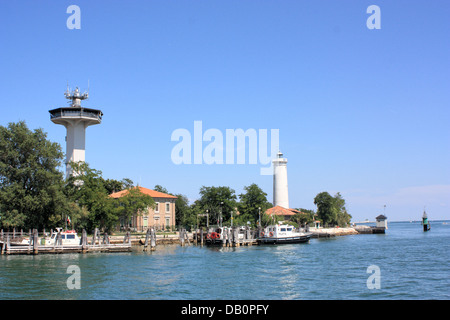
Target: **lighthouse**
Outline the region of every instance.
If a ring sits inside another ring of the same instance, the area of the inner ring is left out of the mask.
[[[88,92],[81,93],[78,87],[71,92],[68,87],[65,93],[66,99],[69,99],[70,106],[49,110],[51,121],[56,124],[65,126],[67,131],[66,138],[66,180],[72,174],[72,170],[70,166],[70,162],[85,162],[85,148],[86,128],[89,126],[96,125],[101,123],[103,114],[101,110],[81,107],[81,101],[88,99],[89,96]]]
[[[273,160],[274,175],[273,176],[273,203],[274,207],[279,206],[289,209],[288,185],[287,174],[287,159],[283,158],[283,154],[279,151],[277,154],[277,158]]]

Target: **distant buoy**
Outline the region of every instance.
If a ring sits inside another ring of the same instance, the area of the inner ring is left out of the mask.
[[[423,218],[422,216],[423,231],[425,232],[430,230],[430,226],[426,212],[424,210]]]

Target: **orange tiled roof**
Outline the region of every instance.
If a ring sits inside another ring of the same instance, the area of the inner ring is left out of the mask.
[[[274,215],[287,216],[294,215],[298,213],[302,213],[303,212],[293,209],[288,209],[280,206],[276,206],[266,210],[266,214],[270,215]]]
[[[171,195],[167,194],[153,190],[138,186],[139,190],[144,194],[151,196],[153,198],[168,198],[175,199],[178,197]],[[115,198],[119,198],[125,195],[128,191],[126,188],[125,190],[124,190],[111,194],[110,197]]]

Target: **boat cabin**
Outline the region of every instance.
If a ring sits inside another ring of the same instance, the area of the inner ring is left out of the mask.
[[[295,231],[295,227],[291,225],[283,224],[279,224],[281,225],[272,225],[265,228],[263,232],[263,236],[266,237],[273,237],[277,238],[282,237],[287,237],[292,236],[292,235]]]

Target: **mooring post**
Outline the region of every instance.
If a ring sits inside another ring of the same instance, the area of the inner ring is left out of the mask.
[[[99,246],[101,246],[101,236],[100,231],[97,227],[97,237]]]
[[[151,251],[154,251],[156,248],[156,232],[154,228],[152,228],[151,233]]]
[[[108,235],[105,231],[103,239],[103,244],[109,245],[110,244]]]
[[[33,231],[33,254],[38,254],[38,231],[39,230],[35,229]]]
[[[91,245],[94,246],[95,246],[96,238],[96,232],[97,228],[95,228],[93,233]]]
[[[189,235],[187,231],[185,233],[186,241],[188,245],[191,245],[189,238]]]
[[[144,245],[144,247],[143,251],[146,251],[148,247],[150,234],[150,228],[148,228],[146,234]]]
[[[204,243],[204,240],[203,229],[200,229],[200,243],[202,247]]]
[[[230,248],[231,246],[235,247],[236,245],[236,239],[234,231],[234,228],[231,228],[230,232],[231,234],[230,243],[231,241]]]
[[[6,249],[6,253],[9,254],[10,250],[10,236],[8,232],[7,238]]]
[[[127,242],[130,246],[131,244],[131,238],[130,233],[128,230],[125,236],[124,235],[124,239],[123,243],[126,244]]]
[[[82,244],[82,253],[85,253],[87,250],[87,233],[85,229],[83,229],[82,234],[82,238],[81,242],[82,240],[81,246]]]
[[[184,229],[180,229],[179,236],[179,238],[181,246],[184,246],[184,239],[185,241],[184,236]]]
[[[58,246],[62,246],[62,235],[60,230],[57,235],[57,240]]]
[[[30,228],[29,233],[28,240],[29,238],[28,250],[28,254],[32,253],[31,252],[32,240],[32,236],[31,229]]]
[[[227,232],[223,231],[222,232],[222,241],[221,245],[224,246],[226,246],[227,238]]]

